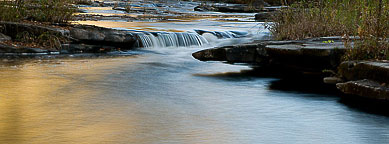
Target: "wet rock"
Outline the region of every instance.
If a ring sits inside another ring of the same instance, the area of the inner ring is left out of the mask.
[[[1,44],[0,45],[0,53],[11,53],[16,51],[16,48],[12,46]]]
[[[118,21],[126,21],[131,22],[129,21],[137,20],[137,18],[136,17],[132,17],[127,15],[111,15],[105,16],[107,15],[93,14],[83,14],[81,15],[75,15],[74,17],[74,21],[102,21],[106,20],[113,21],[117,20]]]
[[[364,79],[365,80],[351,81],[344,83],[339,83],[336,85],[339,90],[346,94],[355,95],[367,98],[375,99],[380,100],[389,100],[389,87],[384,84],[380,84],[380,83],[375,81]]]
[[[135,43],[137,39],[135,35],[128,31],[124,31],[105,28],[93,26],[81,25],[77,25],[70,29],[70,37],[77,40],[80,43],[95,45],[102,45],[119,47],[123,49],[128,49],[132,48]]]
[[[62,46],[62,50],[60,52],[61,54],[76,53],[96,53],[107,52],[115,50],[117,50],[117,48],[112,46],[98,45],[80,44],[63,44]]]
[[[45,50],[38,48],[19,48],[14,52],[19,53],[46,53],[49,51]]]
[[[336,77],[325,77],[323,80],[324,83],[329,84],[335,84],[343,82],[344,81],[340,78]]]
[[[124,7],[114,7],[111,9],[116,10],[122,11],[129,12],[129,9],[128,9]]]
[[[247,32],[231,31],[227,31],[223,32],[213,31],[200,30],[196,30],[194,31],[200,35],[204,35],[203,34],[207,33],[211,34],[215,36],[219,39],[228,38],[240,38],[245,37],[249,35]]]
[[[12,55],[19,55],[23,54],[24,55],[36,53],[44,53],[46,54],[50,51],[38,48],[21,47],[16,47],[16,46],[0,44],[0,55],[5,55],[3,54]]]
[[[193,57],[199,60],[204,61],[226,61],[226,50],[221,48],[215,48],[211,49],[208,49],[196,52],[192,54]]]
[[[229,63],[253,63],[257,62],[257,58],[263,57],[264,53],[259,53],[258,50],[259,52],[262,47],[263,50],[264,46],[265,45],[257,44],[247,44],[243,45],[227,46],[224,47],[209,49],[204,50],[193,53],[192,56],[197,59],[203,61],[225,61]]]
[[[251,7],[245,4],[214,4],[212,5],[200,5],[194,8],[195,11],[210,11],[225,12],[229,12],[244,13],[248,13],[261,11],[261,7]]]
[[[43,34],[47,34],[62,37],[67,39],[69,43],[62,44],[62,49],[67,50],[70,52],[101,52],[110,51],[113,49],[131,49],[136,42],[137,38],[134,34],[128,31],[111,29],[93,26],[81,25],[76,25],[66,28],[37,25],[20,23],[8,22],[0,22],[0,32],[8,35],[12,38],[15,38],[21,35],[41,36]],[[0,53],[45,53],[49,52],[46,50],[34,48],[25,48],[18,46],[1,44],[0,47]],[[10,39],[9,37],[1,35],[1,39]]]
[[[1,33],[0,34],[0,41],[7,41],[11,40],[11,37],[8,36]]]
[[[262,13],[255,14],[255,20],[258,21],[265,21],[271,18],[275,13],[273,12],[260,12]]]
[[[194,11],[218,11],[218,9],[214,7],[206,5],[199,5],[201,6],[196,6],[194,9]]]
[[[387,61],[346,61],[342,63],[341,63],[339,67],[338,68],[338,74],[342,76],[345,80],[355,80],[368,79],[383,83],[385,83],[389,82],[389,62]]]
[[[335,69],[340,64],[340,60],[346,50],[341,42],[337,42],[325,44],[319,41],[304,40],[302,41],[265,41],[248,44],[228,46],[199,51],[193,54],[194,58],[204,61],[225,61],[229,63],[249,63],[255,65],[270,65],[288,67],[310,71],[318,71],[320,72],[325,69]]]

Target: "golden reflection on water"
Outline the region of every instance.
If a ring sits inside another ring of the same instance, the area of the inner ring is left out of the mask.
[[[110,94],[109,90],[114,87],[106,82],[108,75],[121,74],[121,67],[130,67],[140,56],[136,58],[128,57],[124,58],[94,59],[85,60],[69,59],[30,62],[13,66],[0,66],[0,143],[106,143],[146,143],[184,141],[188,143],[212,143],[225,138],[201,127],[188,127],[187,122],[198,125],[213,122],[207,119],[188,117],[182,117],[176,111],[170,104],[160,104],[153,102],[145,103],[134,100],[129,100],[122,96]],[[181,117],[177,120],[171,117]]]
[[[86,84],[102,78],[106,74],[110,74],[103,71],[110,69],[110,72],[114,73],[114,67],[124,61],[116,60],[111,61],[95,60],[82,62],[65,60],[59,64],[45,63],[41,63],[20,65],[16,67],[0,67],[0,143],[57,143],[82,142],[89,143],[114,141],[119,136],[112,132],[124,130],[131,135],[133,128],[131,123],[138,121],[136,115],[129,117],[120,116],[114,114],[121,111],[120,107],[97,107],[98,103],[90,103],[87,101],[102,102],[103,98],[99,95],[102,91],[91,90]],[[115,104],[122,103],[113,99],[109,102]],[[126,123],[129,125],[121,125]]]

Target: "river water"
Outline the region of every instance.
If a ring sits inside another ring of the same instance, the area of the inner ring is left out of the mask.
[[[71,58],[44,60],[33,60],[17,62],[6,62],[0,65],[0,143],[157,143],[222,143],[245,144],[268,143],[367,143],[389,143],[389,117],[367,111],[357,106],[344,103],[341,98],[331,93],[323,92],[320,86],[311,85],[298,80],[292,81],[255,74],[248,66],[232,65],[216,62],[200,62],[191,57],[191,53],[211,46],[245,42],[253,38],[217,40],[208,37],[207,40],[216,40],[207,46],[190,47],[142,48],[125,53],[132,56],[84,58]],[[245,29],[244,25],[240,25],[235,29]],[[251,25],[246,27],[246,31],[250,31]],[[117,25],[107,24],[117,29]],[[223,25],[230,24],[222,21]]]

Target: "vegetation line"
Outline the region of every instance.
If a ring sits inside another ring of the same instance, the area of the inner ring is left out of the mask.
[[[389,43],[387,38],[389,38],[389,0],[301,0],[292,4],[287,8],[274,15],[272,19],[273,23],[268,23],[268,27],[277,40],[283,40],[300,39],[316,37],[331,36],[343,36],[347,39],[351,36],[358,36],[359,40],[355,41],[354,48],[350,49],[344,58],[345,60],[385,59],[389,59]],[[350,41],[346,41],[346,45],[350,43]]]

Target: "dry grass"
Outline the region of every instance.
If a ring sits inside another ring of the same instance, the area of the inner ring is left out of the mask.
[[[14,1],[0,0],[0,21],[21,21],[25,20],[41,22],[54,23],[66,23],[73,18],[73,14],[76,10],[71,4],[75,0],[16,0]]]
[[[277,40],[298,39],[327,36],[359,36],[361,39],[355,42],[355,47],[348,52],[344,58],[345,60],[366,59],[389,59],[389,43],[387,39],[389,36],[389,0],[303,0],[293,4],[288,8],[280,11],[278,14],[273,17],[273,23],[268,23],[268,27]]]
[[[14,1],[0,0],[0,21],[10,21],[15,22],[30,23],[40,25],[65,24],[73,18],[73,13],[77,10],[72,4],[81,1],[84,3],[87,1],[83,0],[16,0]],[[17,33],[15,38],[10,43],[19,45],[23,46],[44,48],[51,50],[61,50],[61,43],[65,42],[67,39],[59,35],[52,34],[48,32],[39,35],[35,35],[27,31],[23,31],[25,32]]]

